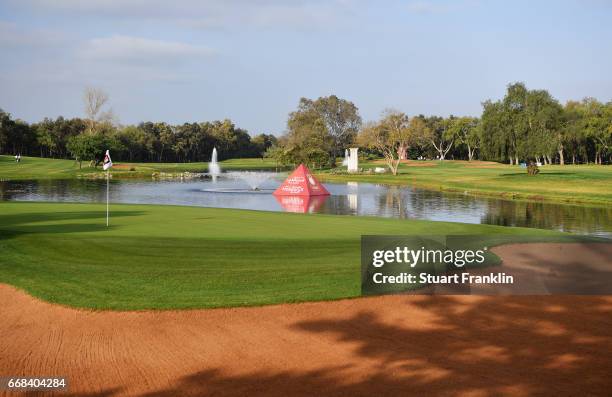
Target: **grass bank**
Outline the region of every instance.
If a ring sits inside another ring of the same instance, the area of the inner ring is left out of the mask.
[[[544,166],[540,168],[540,174],[530,177],[522,167],[491,162],[473,161],[408,161],[400,164],[399,175],[383,174],[335,174],[325,171],[318,174],[323,181],[352,181],[417,186],[429,189],[460,192],[475,195],[495,196],[512,199],[542,200],[559,202],[601,204],[607,205],[612,204],[612,166],[608,165],[601,166],[589,165]],[[371,168],[384,166],[383,161],[369,161],[361,164],[366,171]]]
[[[102,167],[89,167],[84,163],[80,170],[78,163],[73,160],[53,159],[30,157],[23,157],[20,163],[14,162],[14,157],[3,155],[0,159],[0,180],[49,179],[63,179],[79,177],[91,177],[97,174],[103,175]],[[184,163],[140,163],[116,162],[112,170],[113,177],[127,178],[150,177],[156,173],[179,173],[190,172],[199,173],[208,171],[208,162]],[[275,169],[275,163],[267,159],[251,158],[249,159],[233,159],[222,161],[221,165],[223,169],[257,170],[262,169],[271,170]]]
[[[505,241],[522,241],[527,238],[558,239],[569,235],[544,230],[423,221],[411,221],[365,217],[310,215],[189,207],[133,205],[112,205],[111,227],[105,227],[105,206],[100,204],[72,204],[0,202],[0,282],[14,285],[44,300],[77,307],[100,309],[172,309],[254,305],[354,297],[360,295],[360,235],[365,234],[468,234],[487,235],[482,244],[492,245]]]

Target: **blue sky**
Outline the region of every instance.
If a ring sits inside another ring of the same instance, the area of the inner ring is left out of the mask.
[[[60,115],[71,117],[83,115],[82,92],[86,86],[101,87],[110,94],[110,103],[121,124],[150,120],[177,123],[228,118],[251,133],[283,133],[288,113],[296,108],[300,96],[313,98],[334,94],[355,102],[364,120],[376,119],[385,108],[399,109],[409,114],[480,115],[482,100],[501,98],[508,82],[523,81],[531,88],[544,88],[561,101],[592,96],[606,102],[612,98],[612,0],[520,1],[459,0],[455,1],[269,0],[105,0],[0,0],[0,107],[29,122]]]

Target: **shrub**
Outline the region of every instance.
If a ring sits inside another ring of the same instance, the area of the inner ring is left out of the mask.
[[[528,175],[537,175],[540,171],[537,165],[533,162],[529,162],[528,166],[527,167],[527,171]]]

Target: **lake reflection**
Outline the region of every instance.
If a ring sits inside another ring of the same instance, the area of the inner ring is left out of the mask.
[[[600,207],[503,200],[427,190],[404,186],[393,186],[362,183],[324,183],[332,195],[324,199],[304,200],[298,197],[278,201],[270,193],[280,184],[280,180],[269,180],[261,185],[262,191],[249,193],[216,192],[206,191],[212,189],[247,189],[247,184],[239,180],[222,178],[215,183],[208,180],[170,181],[135,180],[111,180],[110,194],[112,203],[166,204],[277,211],[310,212],[345,215],[363,215],[407,219],[419,219],[541,228],[607,237],[612,237],[612,206]],[[102,180],[70,180],[12,181],[0,182],[0,200],[71,202],[104,202],[106,197],[106,182]]]

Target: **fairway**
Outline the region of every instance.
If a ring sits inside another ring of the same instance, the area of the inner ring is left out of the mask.
[[[397,177],[390,174],[335,174],[327,172],[316,175],[325,181],[350,181],[419,186],[427,189],[451,191],[470,194],[500,197],[511,199],[542,200],[573,203],[612,204],[612,165],[553,165],[541,166],[539,175],[529,176],[524,168],[492,162],[478,161],[415,161],[411,160],[401,163]],[[361,162],[365,170],[372,168],[385,166],[382,160]]]
[[[0,180],[51,179],[64,179],[78,177],[86,177],[96,174],[102,175],[103,171],[101,165],[97,168],[88,167],[88,163],[84,162],[81,169],[75,160],[53,159],[23,156],[20,163],[15,163],[13,156],[0,155]],[[208,162],[177,163],[147,163],[123,162],[116,163],[112,171],[113,177],[126,177],[131,178],[150,177],[155,173],[179,173],[190,172],[197,173],[208,172]],[[220,162],[222,168],[226,170],[266,170],[275,169],[276,165],[272,160],[257,158],[250,158],[246,159],[231,159]]]
[[[311,215],[205,208],[135,205],[112,205],[111,227],[105,228],[105,206],[100,204],[67,204],[2,202],[0,206],[0,282],[14,285],[41,299],[76,307],[125,310],[134,309],[206,308],[334,299],[359,296],[360,292],[360,235],[365,234],[410,234],[431,235],[461,234],[486,235],[484,245],[536,237],[544,239],[576,238],[551,231],[453,223],[341,216]]]

